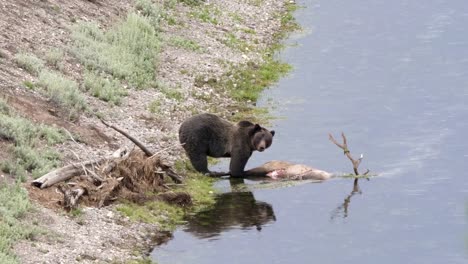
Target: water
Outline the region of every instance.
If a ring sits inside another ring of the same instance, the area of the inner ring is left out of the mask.
[[[276,87],[265,92],[261,105],[272,101],[277,105],[273,113],[284,118],[274,122],[273,128],[277,131],[272,147],[263,153],[255,153],[248,164],[249,168],[273,159],[281,159],[310,165],[333,172],[352,172],[351,164],[326,136],[330,131],[338,140],[340,131],[346,132],[350,149],[355,156],[364,153],[361,171],[367,168],[380,175],[368,181],[360,179],[358,186],[353,186],[353,180],[339,178],[318,184],[309,183],[286,188],[264,189],[252,188],[255,184],[247,180],[247,186],[225,180],[218,183],[226,193],[220,196],[215,209],[196,216],[188,225],[177,230],[172,241],[155,249],[151,256],[160,263],[309,263],[314,260],[329,263],[468,263],[468,183],[466,174],[468,167],[468,5],[465,0],[387,1],[304,0],[297,3],[307,7],[296,12],[296,17],[308,33],[293,35],[289,41],[298,45],[285,49],[281,56],[295,67],[294,72],[280,81]]]

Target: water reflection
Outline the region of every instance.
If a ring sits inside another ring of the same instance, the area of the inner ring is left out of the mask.
[[[332,211],[330,219],[332,221],[336,218],[340,216],[344,217],[345,219],[348,215],[349,210],[349,206],[351,202],[351,198],[356,194],[362,194],[362,192],[360,188],[358,183],[358,179],[355,179],[353,184],[353,188],[350,194],[346,196],[343,203],[336,208],[336,209]]]
[[[224,193],[217,196],[215,205],[210,209],[199,213],[189,218],[184,231],[189,232],[200,238],[210,238],[218,236],[222,232],[234,228],[248,229],[254,226],[259,232],[263,225],[276,220],[272,205],[268,203],[256,200],[253,193],[249,191],[236,192]],[[242,182],[235,182],[231,181],[231,185],[234,190],[236,186],[240,186]]]

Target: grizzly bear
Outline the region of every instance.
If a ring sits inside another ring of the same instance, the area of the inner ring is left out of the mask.
[[[271,146],[275,131],[270,131],[262,127],[258,124],[254,124],[248,121],[241,121],[237,124],[233,124],[213,114],[206,113],[193,116],[184,121],[181,125],[179,131],[179,139],[194,168],[199,172],[213,176],[230,175],[233,177],[244,177],[245,173],[244,169],[253,151],[263,151]],[[212,172],[208,170],[207,156],[218,158],[221,157],[231,157],[229,173]]]

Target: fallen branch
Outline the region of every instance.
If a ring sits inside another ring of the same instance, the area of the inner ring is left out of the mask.
[[[126,132],[122,130],[121,129],[107,123],[102,119],[99,120],[106,126],[113,129],[121,134],[130,140],[136,145],[149,157],[153,156],[153,153],[146,148],[142,143],[135,138],[130,135]]]
[[[342,131],[343,144],[338,143],[330,133],[329,135],[329,139],[336,145],[340,148],[343,149],[344,153],[349,159],[352,162],[355,175],[357,176],[360,175],[358,171],[358,168],[363,158],[363,154],[362,153],[359,159],[357,159],[357,160],[352,157],[347,145],[347,140],[343,132]],[[367,172],[366,171],[365,176],[369,171],[368,169]]]
[[[130,140],[136,145],[144,152],[147,157],[152,158],[158,154],[162,151],[167,150],[174,147],[174,146],[169,147],[154,154],[147,148],[138,140],[119,128],[116,127],[107,123],[102,119],[100,119],[103,124],[108,127],[113,129],[121,134]],[[171,170],[169,166],[164,166],[163,170],[165,171],[167,176],[168,176],[176,183],[181,183],[183,182],[183,178]]]
[[[359,166],[363,158],[363,154],[361,154],[359,159],[354,159],[351,154],[347,144],[347,140],[343,132],[341,134],[343,140],[342,144],[338,143],[330,133],[328,138],[336,145],[344,151],[344,153],[353,164],[354,176],[352,174],[341,176],[347,178],[354,178],[353,188],[350,194],[345,198],[343,203],[339,206],[332,212],[331,219],[335,218],[342,209],[343,211],[343,218],[346,218],[348,215],[349,206],[352,198],[356,193],[362,194],[360,189],[358,183],[359,178],[365,178],[369,180],[369,175],[368,177],[369,170],[367,169],[365,173],[361,175],[358,171]]]

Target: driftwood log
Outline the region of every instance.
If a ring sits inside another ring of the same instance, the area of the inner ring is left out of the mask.
[[[89,160],[84,162],[71,164],[58,169],[52,171],[33,181],[31,184],[41,189],[49,187],[57,183],[65,181],[70,179],[76,176],[87,174],[93,168],[100,165],[115,159],[125,157],[129,152],[125,149],[120,149],[111,156],[99,159]]]

